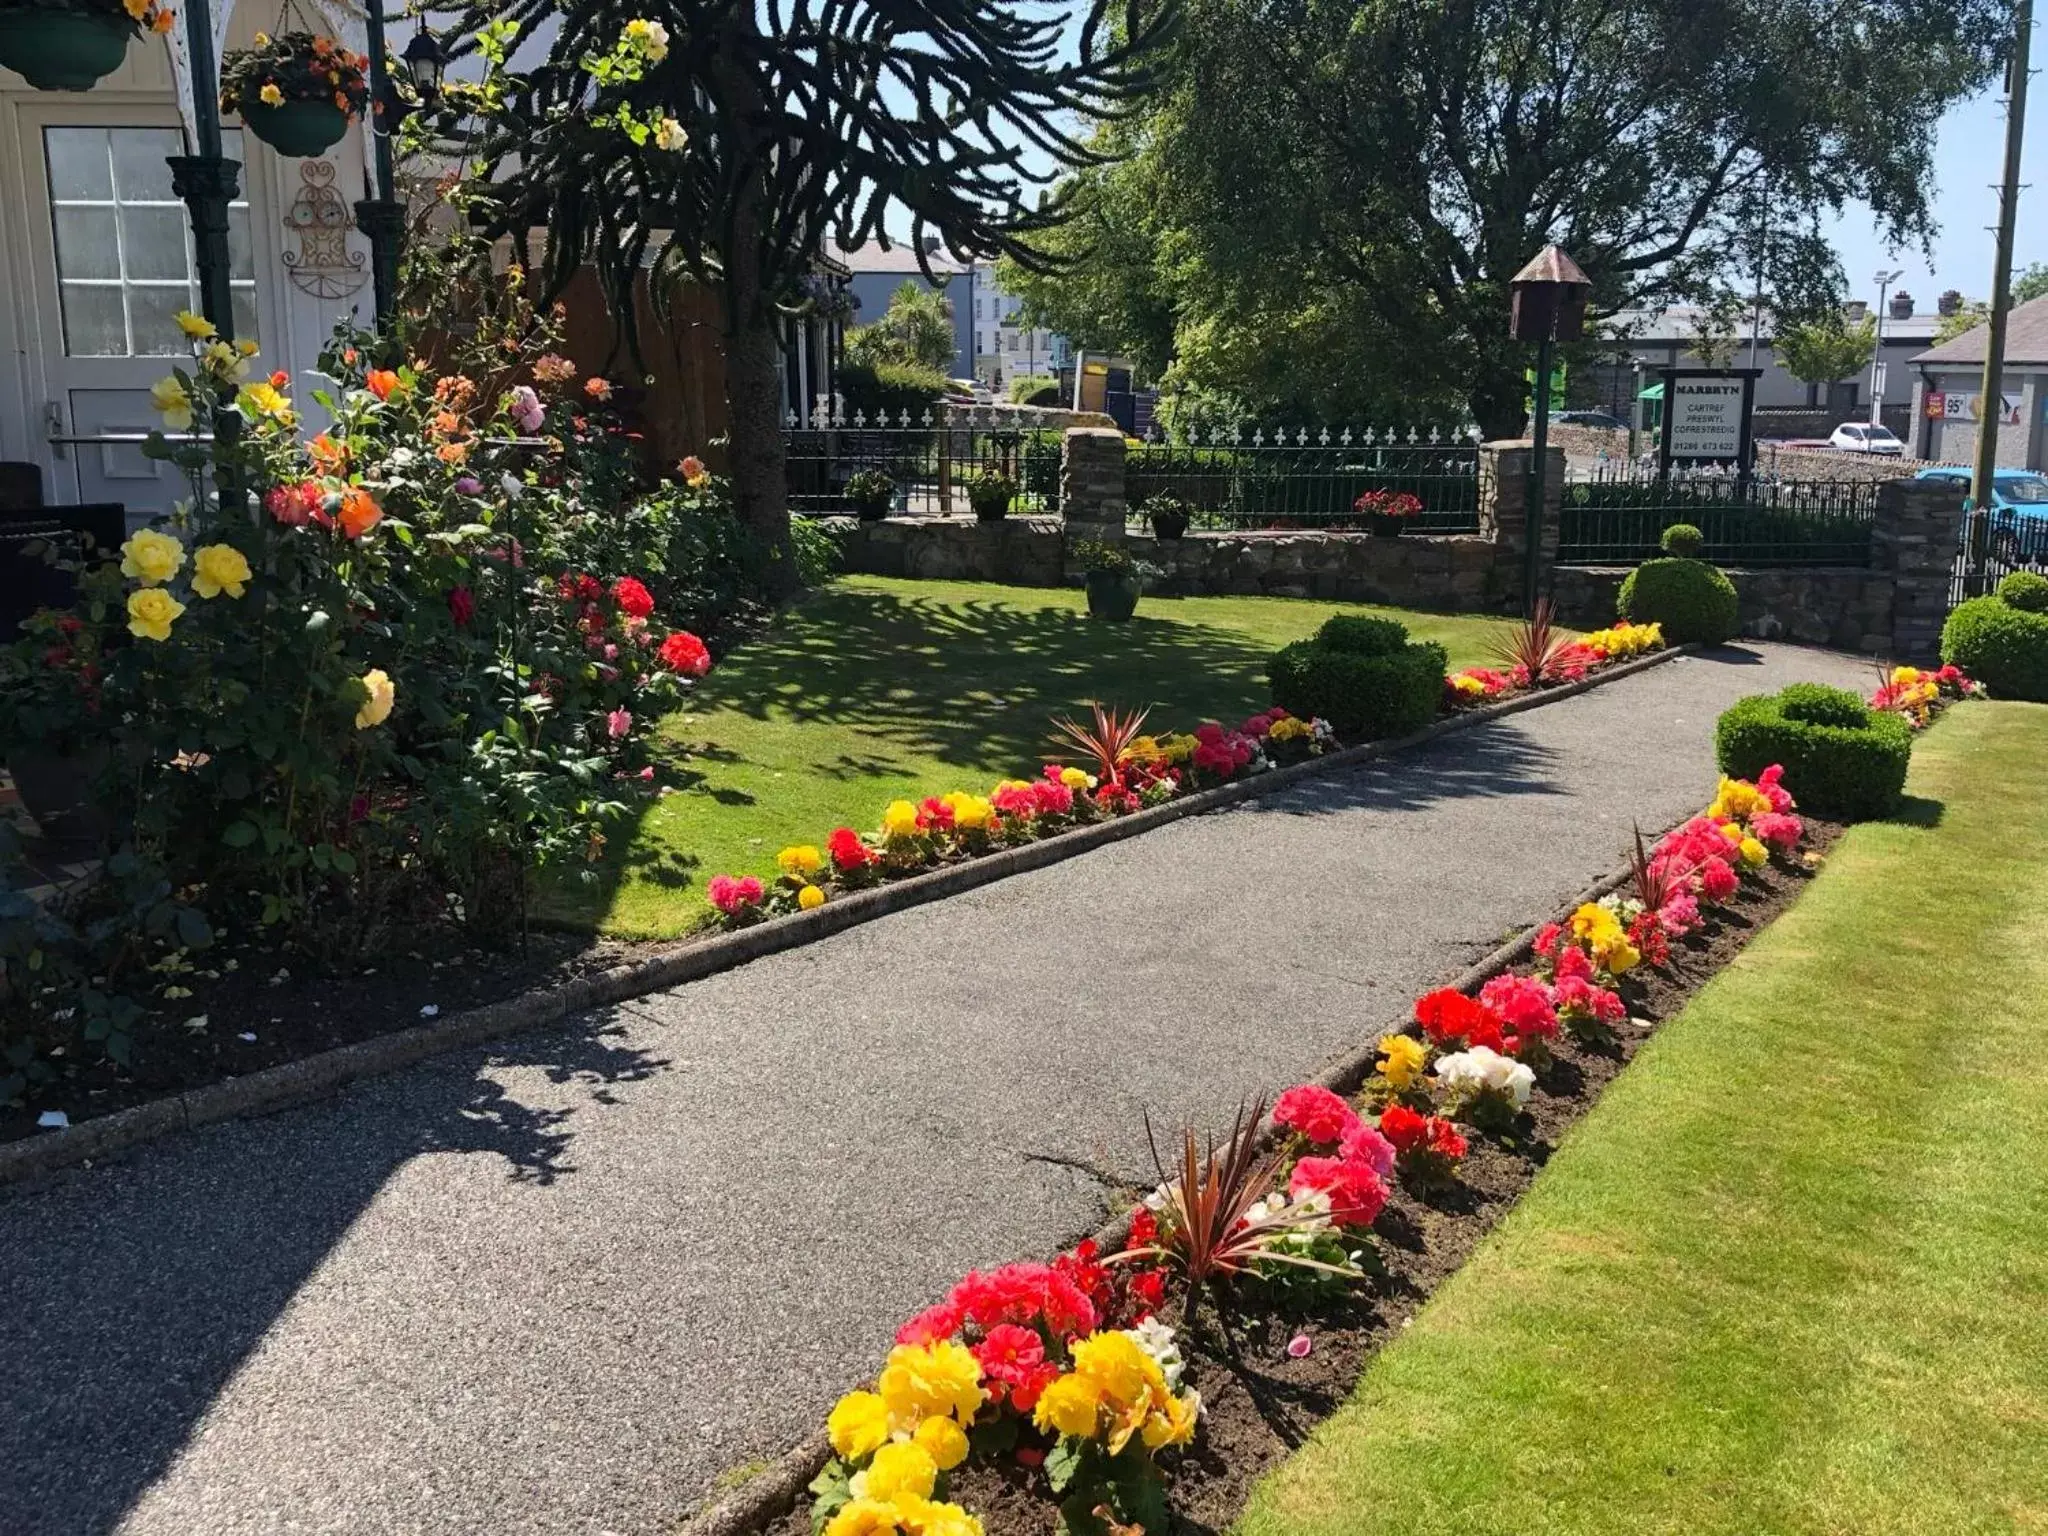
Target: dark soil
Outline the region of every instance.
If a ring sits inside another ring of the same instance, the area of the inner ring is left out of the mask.
[[[1228,1339],[1220,1333],[1217,1312],[1205,1306],[1195,1333],[1181,1337],[1188,1382],[1202,1393],[1200,1428],[1193,1444],[1165,1461],[1175,1530],[1196,1536],[1225,1530],[1238,1518],[1257,1479],[1287,1456],[1350,1395],[1370,1357],[1410,1319],[1528,1187],[1566,1130],[1589,1109],[1656,1026],[1677,1015],[1688,999],[1802,891],[1811,872],[1773,863],[1765,880],[1745,884],[1730,907],[1714,909],[1704,929],[1674,947],[1667,972],[1623,980],[1631,1019],[1604,1048],[1589,1049],[1563,1037],[1513,1137],[1471,1135],[1458,1189],[1422,1202],[1397,1186],[1373,1229],[1385,1276],[1339,1309],[1302,1317],[1238,1306],[1227,1316]],[[1001,1464],[969,1463],[951,1475],[948,1496],[980,1517],[992,1536],[1052,1536],[1058,1512],[1041,1473],[1005,1459]],[[770,1525],[765,1536],[811,1536],[807,1503]],[[1843,829],[1808,818],[1805,851],[1825,851]],[[1285,1346],[1298,1332],[1310,1336],[1311,1353],[1290,1359]]]
[[[63,1076],[19,1108],[0,1107],[0,1143],[39,1133],[38,1117],[46,1108],[61,1107],[75,1124],[169,1095],[396,1031],[638,959],[675,945],[596,941],[581,935],[534,933],[525,946],[501,950],[464,945],[447,929],[422,931],[417,948],[391,951],[372,966],[351,968],[346,976],[323,972],[259,944],[219,943],[191,956],[198,969],[167,983],[191,989],[188,997],[157,1000],[151,1020],[141,1026],[137,1060],[131,1073],[103,1059],[73,1066],[57,1061]]]

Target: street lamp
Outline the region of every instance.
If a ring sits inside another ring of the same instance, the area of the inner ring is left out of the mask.
[[[1538,593],[1553,349],[1556,341],[1576,341],[1583,336],[1585,310],[1592,283],[1578,266],[1558,245],[1548,245],[1511,279],[1511,339],[1537,342],[1532,454],[1525,514],[1524,608],[1529,617],[1535,616]]]
[[[1889,286],[1903,276],[1903,269],[1888,271],[1880,271],[1874,276],[1879,288],[1879,298],[1875,321],[1875,338],[1872,369],[1870,422],[1874,425],[1881,424],[1882,405],[1886,379],[1886,372],[1882,354],[1887,292]]]
[[[391,140],[414,107],[395,88],[386,43],[381,0],[371,0],[365,8],[374,184],[366,187],[366,196],[355,204],[357,225],[370,243],[375,317],[382,331],[396,306],[399,258],[407,209],[397,195]],[[438,97],[448,57],[421,16],[417,31],[400,56],[399,65],[421,104],[431,106]]]

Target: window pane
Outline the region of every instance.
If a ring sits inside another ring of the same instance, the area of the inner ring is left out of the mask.
[[[231,280],[253,281],[254,272],[249,213],[246,205],[230,206],[228,218],[230,263]]]
[[[62,306],[67,354],[73,356],[126,356],[128,351],[120,287],[64,284],[62,288]]]
[[[174,355],[186,352],[188,348],[174,318],[179,311],[195,307],[190,289],[184,284],[131,286],[128,291],[129,316],[135,356]]]
[[[52,195],[56,200],[90,199],[109,200],[112,195],[106,131],[98,128],[53,127],[45,130],[45,141]]]
[[[131,280],[185,280],[190,273],[186,249],[186,218],[183,208],[174,206],[123,206],[121,213],[124,275]]]
[[[257,319],[256,297],[253,285],[235,285],[230,292],[234,334],[239,339],[260,340]]]
[[[121,202],[154,201],[175,201],[167,157],[183,153],[178,130],[167,128],[122,128],[112,131],[115,183]]]
[[[114,279],[120,277],[119,250],[115,232],[115,214],[112,208],[88,208],[60,207],[53,211],[57,248],[57,264],[60,277],[65,279],[98,278]]]

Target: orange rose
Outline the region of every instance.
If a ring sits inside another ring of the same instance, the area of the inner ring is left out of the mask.
[[[434,415],[431,425],[431,430],[435,435],[443,437],[454,437],[464,430],[462,419],[456,412],[449,410],[441,410]]]
[[[436,449],[436,453],[441,462],[452,465],[459,465],[465,461],[469,448],[468,442],[451,441],[440,444]]]
[[[398,374],[389,370],[373,369],[368,372],[365,382],[367,389],[380,401],[387,401],[402,385]]]
[[[348,538],[359,538],[382,519],[382,511],[368,491],[359,486],[351,486],[343,493],[337,518]]]
[[[282,390],[286,389],[290,383],[290,378],[288,373],[282,370],[278,370],[271,373],[268,381],[273,389]]]
[[[328,476],[338,476],[345,472],[349,451],[345,444],[336,442],[324,431],[307,444],[309,457],[317,473]]]

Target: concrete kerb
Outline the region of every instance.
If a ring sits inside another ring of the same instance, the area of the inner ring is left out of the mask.
[[[568,1017],[696,980],[902,910],[1061,861],[1191,815],[1213,811],[1589,690],[1698,650],[1690,645],[1659,651],[1602,669],[1582,680],[1444,718],[1402,739],[1361,744],[1247,779],[1190,794],[1159,806],[838,898],[818,908],[685,943],[676,949],[529,994],[123,1110],[56,1131],[0,1145],[0,1187],[130,1149],[178,1130],[292,1107],[327,1095],[351,1082],[401,1069],[433,1056],[556,1023]]]
[[[823,1433],[807,1438],[711,1507],[678,1523],[675,1536],[753,1536],[791,1509],[833,1454]],[[1311,1080],[1347,1097],[1358,1089],[1376,1066],[1379,1038],[1407,1020],[1392,1020],[1373,1032],[1371,1043],[1334,1056]],[[1529,955],[1543,924],[1538,922],[1442,984],[1470,994]],[[1115,1251],[1127,1240],[1132,1214],[1126,1210],[1087,1235],[1103,1252]],[[1610,893],[1627,882],[1631,873],[1626,868],[1587,887],[1561,907],[1562,915]],[[1280,1130],[1269,1112],[1253,1133],[1260,1150],[1278,1142]]]

